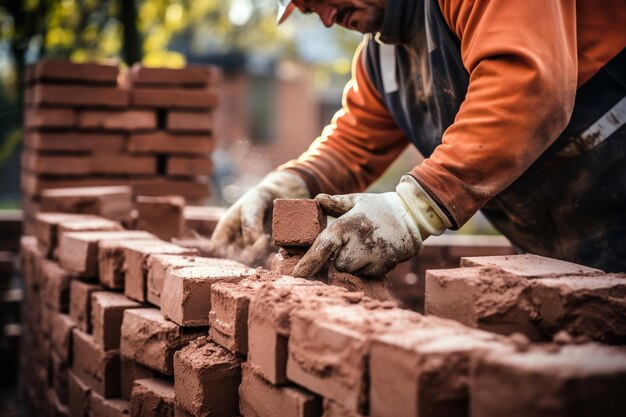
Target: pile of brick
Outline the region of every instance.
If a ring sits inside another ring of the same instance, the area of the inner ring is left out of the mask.
[[[329,284],[330,276],[307,280],[260,268],[253,270],[231,260],[198,257],[194,250],[168,243],[145,231],[124,230],[120,223],[88,214],[39,213],[36,237],[24,237],[21,244],[26,301],[23,353],[25,392],[37,416],[241,416],[245,417],[474,416],[539,416],[556,415],[619,416],[626,414],[626,402],[621,391],[626,381],[626,353],[618,348],[591,341],[623,344],[626,335],[625,276],[529,255],[465,258],[460,269],[429,271],[427,282],[427,316],[399,308],[394,302],[377,300],[356,291]],[[309,245],[322,228],[317,207],[310,201],[277,203],[274,240],[291,256],[298,256],[294,247]],[[548,343],[532,343],[536,333],[526,331],[530,322]],[[299,208],[309,214],[296,223],[288,221]],[[290,239],[280,236],[289,227]]]
[[[77,64],[61,61],[44,60],[29,68],[26,75],[24,134],[24,151],[22,157],[22,177],[23,205],[26,223],[31,225],[35,214],[40,211],[40,198],[44,190],[56,188],[113,185],[131,185],[135,195],[181,195],[190,202],[201,201],[210,194],[205,177],[213,171],[210,155],[214,147],[213,128],[213,114],[218,99],[214,88],[220,76],[214,67],[189,67],[179,70],[148,68],[136,66],[127,72],[121,72],[117,65]]]
[[[19,344],[22,330],[21,323],[21,305],[23,294],[18,282],[15,269],[15,263],[17,259],[17,253],[6,251],[0,251],[0,373],[3,383],[14,384],[17,382],[16,375],[18,375],[19,355]]]

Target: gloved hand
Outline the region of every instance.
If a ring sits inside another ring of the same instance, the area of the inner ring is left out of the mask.
[[[309,192],[304,180],[295,174],[285,171],[272,171],[257,185],[244,194],[240,199],[233,204],[220,221],[214,231],[207,251],[213,256],[235,259],[249,266],[258,266],[264,263],[272,249],[271,234],[271,214],[273,207],[273,200],[277,198],[309,198]]]
[[[312,246],[297,265],[292,275],[299,277],[309,277],[319,270],[332,256],[336,270],[370,278],[381,278],[398,264],[421,252],[424,239],[431,235],[438,235],[452,225],[446,215],[415,179],[409,175],[404,175],[394,192],[379,194],[363,193],[331,196],[326,194],[320,194],[315,199],[320,203],[326,214],[339,218],[320,234]]]

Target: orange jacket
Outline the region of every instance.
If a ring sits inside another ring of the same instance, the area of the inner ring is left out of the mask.
[[[410,172],[449,214],[457,228],[464,223],[490,199],[516,180],[553,142],[569,122],[576,90],[626,46],[626,2],[622,0],[561,0],[557,1],[531,0],[512,2],[481,0],[437,0],[447,25],[460,40],[462,62],[469,75],[469,85],[465,99],[452,124],[444,133],[441,143],[432,154]],[[362,63],[363,43],[355,55],[352,78],[345,88],[342,108],[305,153],[280,168],[295,171],[306,180],[312,195],[322,192],[336,194],[361,191],[378,178],[409,143],[390,115]]]

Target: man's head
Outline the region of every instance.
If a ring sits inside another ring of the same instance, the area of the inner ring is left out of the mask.
[[[316,13],[320,18],[325,26],[329,27],[336,23],[345,28],[358,31],[362,33],[371,33],[378,32],[382,26],[387,0],[278,0],[279,8],[278,23],[285,21],[295,8],[306,14]]]

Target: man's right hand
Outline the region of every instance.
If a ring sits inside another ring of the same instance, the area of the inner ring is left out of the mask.
[[[258,266],[264,263],[272,249],[271,230],[271,216],[274,198],[310,198],[309,192],[304,180],[297,175],[286,171],[272,171],[257,185],[247,192],[236,202],[230,208],[219,222],[212,236],[208,250],[211,255],[237,260],[249,266]]]

